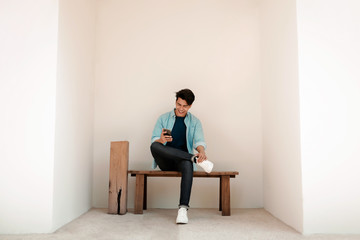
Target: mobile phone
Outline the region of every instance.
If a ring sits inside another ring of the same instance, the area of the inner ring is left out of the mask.
[[[163,134],[166,136],[171,136],[171,130],[167,129],[164,129],[165,133]]]

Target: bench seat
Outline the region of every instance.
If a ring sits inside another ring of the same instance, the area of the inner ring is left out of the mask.
[[[163,171],[157,170],[149,171],[129,170],[128,172],[132,177],[136,177],[136,186],[135,195],[134,214],[142,214],[144,209],[145,211],[147,207],[146,199],[147,197],[147,177],[181,177],[181,172],[173,171]],[[208,173],[199,171],[194,171],[193,177],[210,178],[219,178],[220,182],[219,183],[220,188],[219,195],[219,211],[222,211],[222,216],[230,216],[230,178],[235,178],[239,173],[235,171],[231,171],[215,172]]]

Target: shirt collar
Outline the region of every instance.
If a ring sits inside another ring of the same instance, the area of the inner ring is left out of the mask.
[[[172,112],[171,110],[171,117],[176,117],[175,111],[176,109],[175,107]],[[185,117],[185,118],[190,114],[188,111]]]

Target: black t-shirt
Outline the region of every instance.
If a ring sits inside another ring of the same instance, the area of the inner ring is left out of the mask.
[[[184,122],[185,117],[180,117],[176,116],[176,119],[171,133],[173,140],[172,142],[167,142],[167,144],[165,145],[169,146],[188,152],[186,140],[186,126]]]

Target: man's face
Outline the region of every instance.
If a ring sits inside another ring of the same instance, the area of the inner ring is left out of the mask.
[[[176,107],[175,112],[176,116],[181,117],[185,117],[188,111],[191,107],[191,105],[188,105],[186,101],[184,99],[180,98],[179,97],[176,101]]]

